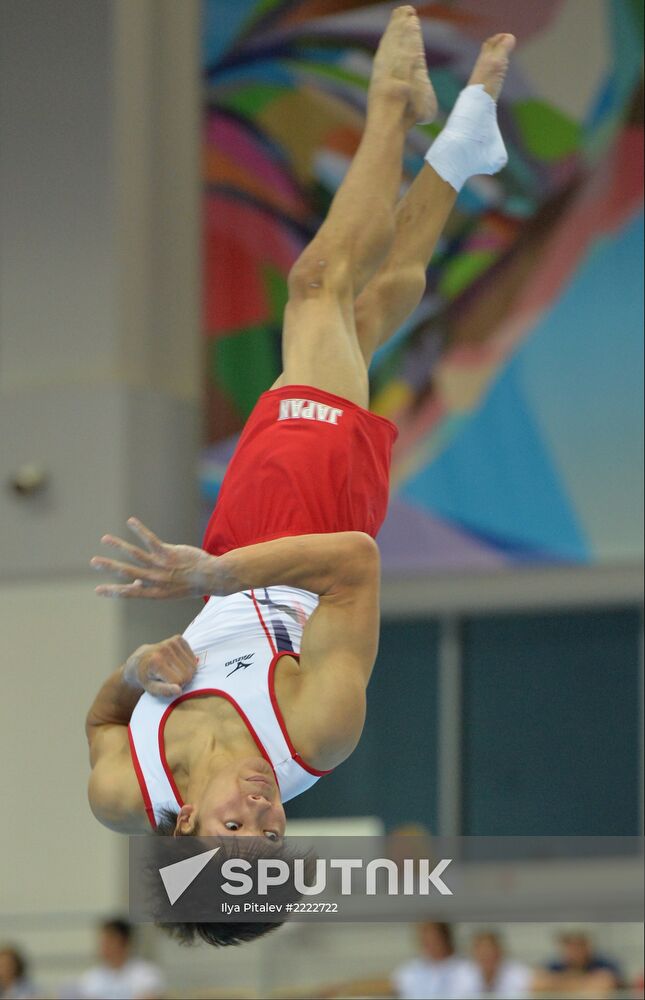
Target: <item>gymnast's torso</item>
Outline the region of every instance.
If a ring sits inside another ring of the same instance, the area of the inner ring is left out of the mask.
[[[375,537],[386,515],[391,454],[397,427],[351,401],[312,386],[290,384],[264,393],[250,416],[224,478],[217,503],[203,540],[203,549],[216,558],[268,542],[308,535],[307,551],[298,580],[311,579],[312,566],[330,566],[337,583],[332,593],[299,589],[301,583],[275,586],[270,578],[256,588],[210,598],[182,635],[198,662],[196,672],[173,700],[144,692],[134,706],[126,733],[106,735],[102,767],[94,767],[89,799],[99,820],[119,832],[143,832],[182,808],[182,775],[186,794],[194,749],[209,739],[245,743],[264,768],[271,768],[283,802],[300,794],[349,756],[359,740],[365,717],[365,691],[376,653],[378,629],[378,559],[376,547],[348,534]]]
[[[181,763],[172,745],[173,734],[179,747],[194,721],[217,728],[233,721],[244,724],[260,755],[271,765],[284,802],[305,791],[326,772],[310,763],[293,742],[289,726],[291,681],[297,679],[301,637],[306,622],[317,606],[318,597],[306,591],[277,586],[209,600],[183,634],[199,661],[195,676],[176,699],[163,699],[144,692],[134,710],[129,727],[130,752],[147,817],[154,829],[164,810],[176,810],[184,804],[173,772]],[[201,701],[198,715],[191,712],[197,698]],[[208,699],[210,715],[204,713]]]

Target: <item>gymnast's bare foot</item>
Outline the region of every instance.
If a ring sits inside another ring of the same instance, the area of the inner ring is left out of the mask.
[[[481,48],[480,53],[467,85],[482,84],[486,92],[496,101],[501,92],[508,68],[511,54],[516,44],[516,38],[511,34],[495,34],[485,41]]]
[[[422,33],[419,19],[414,8],[410,6],[402,6],[394,10],[374,58],[369,94],[370,103],[378,96],[406,98],[406,114],[410,125],[434,120],[437,110],[437,102],[428,74]]]

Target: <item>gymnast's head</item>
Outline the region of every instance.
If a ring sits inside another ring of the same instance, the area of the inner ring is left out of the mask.
[[[152,840],[159,846],[158,860],[147,870],[155,886],[152,897],[161,905],[155,908],[155,922],[168,934],[183,944],[197,944],[203,942],[219,947],[244,943],[265,935],[280,926],[291,908],[288,904],[296,903],[303,895],[294,880],[294,860],[299,857],[308,883],[311,879],[315,862],[309,855],[302,856],[281,837],[276,840],[249,832],[249,825],[234,833],[225,830],[226,835],[202,833],[199,823],[180,833],[180,814],[167,810],[162,813]],[[184,897],[188,910],[182,915],[168,910],[165,899],[158,894],[158,872],[161,865],[169,863],[162,838],[173,839],[173,863],[196,856],[203,851],[217,849],[206,869],[208,879],[206,883],[197,880],[189,886]],[[255,908],[256,920],[247,915],[247,908]],[[233,903],[240,915],[229,909],[228,918],[222,917]],[[266,878],[266,885],[260,889],[262,870]],[[197,894],[191,901],[190,894],[195,886]],[[235,894],[229,894],[231,881],[235,888]],[[248,882],[248,889],[242,885],[241,879]],[[189,912],[191,920],[183,919]],[[273,915],[267,920],[268,911]]]
[[[260,757],[238,759],[225,758],[222,765],[196,776],[190,781],[185,803],[174,816],[174,828],[169,830],[170,817],[164,825],[164,834],[173,836],[244,837],[262,837],[273,843],[279,843],[284,835],[286,819],[276,779],[269,763]]]

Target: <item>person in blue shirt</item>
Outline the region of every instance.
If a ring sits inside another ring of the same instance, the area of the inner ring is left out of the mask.
[[[554,992],[561,996],[563,992],[594,991],[592,995],[600,997],[610,994],[621,986],[623,977],[617,963],[596,951],[587,933],[583,931],[567,931],[559,936],[558,941],[560,952],[559,957],[548,964],[539,978],[538,988],[543,992]]]

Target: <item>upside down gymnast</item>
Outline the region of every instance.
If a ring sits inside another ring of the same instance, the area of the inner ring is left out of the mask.
[[[418,121],[431,121],[438,109],[427,71],[419,19],[411,6],[395,8],[374,58],[364,133],[355,157],[320,230],[292,268],[283,331],[283,375],[260,398],[247,423],[225,477],[201,548],[164,543],[134,517],[128,523],[140,545],[108,535],[101,542],[116,549],[117,559],[94,557],[91,565],[116,574],[123,582],[96,587],[99,595],[158,599],[211,595],[183,635],[141,647],[102,685],[85,722],[91,761],[89,801],[96,818],[111,829],[127,833],[153,829],[165,835],[248,836],[279,842],[285,831],[284,802],[303,792],[352,754],[364,725],[366,689],[376,656],[379,627],[379,554],[374,538],[386,515],[394,424],[368,411],[368,367],[374,351],[397,331],[422,298],[429,260],[462,185],[471,175],[497,172],[507,162],[495,108],[515,41],[511,34],[496,35],[484,43],[469,81],[413,184],[399,201],[405,136]]]

